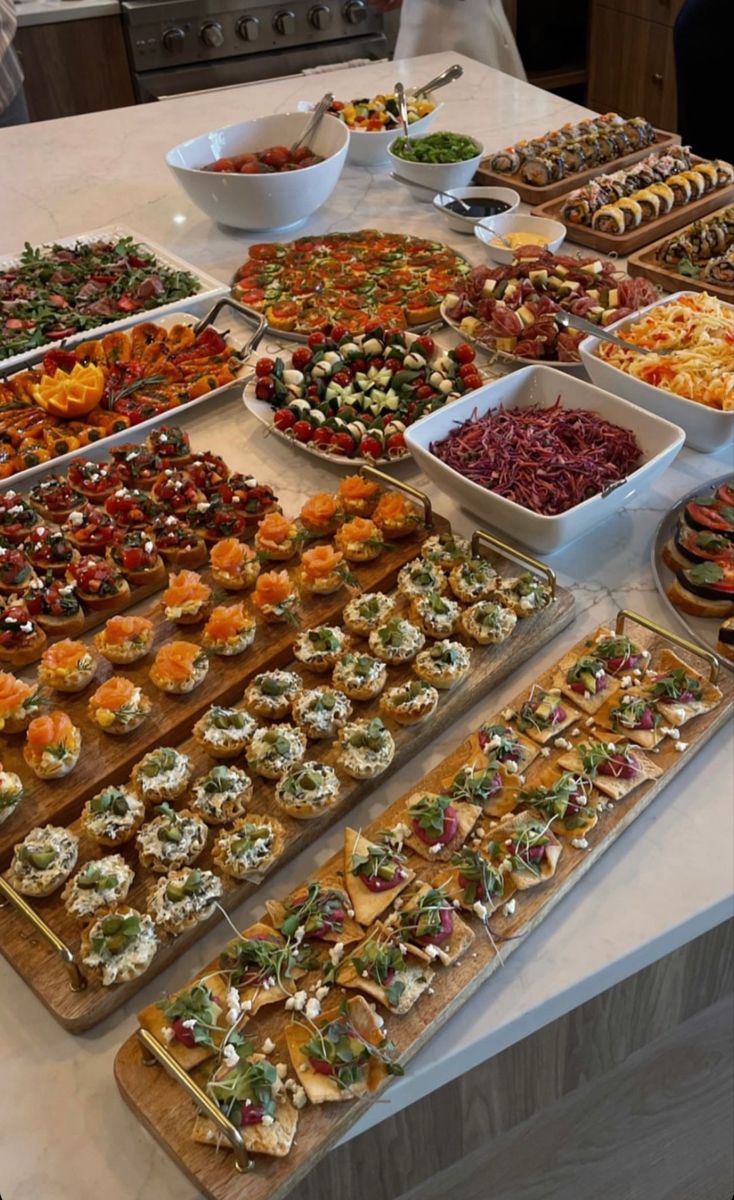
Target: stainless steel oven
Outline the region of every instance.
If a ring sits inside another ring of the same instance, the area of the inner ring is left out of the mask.
[[[268,0],[123,0],[121,10],[137,98],[141,101],[157,100],[166,96],[223,87],[295,74],[309,68],[364,59],[379,59],[387,56],[387,41],[380,12],[364,0],[287,0],[278,4]]]

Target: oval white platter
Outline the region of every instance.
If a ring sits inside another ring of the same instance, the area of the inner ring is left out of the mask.
[[[460,323],[449,315],[446,308],[446,300],[441,303],[441,318],[460,337],[477,348],[485,354],[491,356],[496,356],[500,363],[506,363],[508,367],[547,366],[574,375],[588,378],[584,365],[581,361],[575,362],[562,362],[545,359],[525,358],[502,351],[496,350],[491,346],[461,329]]]

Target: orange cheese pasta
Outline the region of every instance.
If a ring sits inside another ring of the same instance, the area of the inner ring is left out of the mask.
[[[597,351],[599,356],[629,374],[649,384],[690,400],[723,411],[734,411],[734,307],[707,293],[685,295],[662,304],[622,330],[621,334],[626,340],[649,349],[675,348],[672,354],[639,354],[610,343],[601,343]]]

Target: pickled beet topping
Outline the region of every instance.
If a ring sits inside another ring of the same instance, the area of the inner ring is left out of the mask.
[[[453,930],[453,913],[450,907],[442,907],[437,910],[440,922],[440,928],[435,932],[423,935],[416,935],[414,939],[418,944],[425,945],[440,945],[451,937]]]
[[[511,842],[508,849],[511,856],[518,858],[527,863],[537,864],[543,861],[546,851],[546,845],[521,846],[519,843]]]
[[[443,830],[439,833],[434,833],[422,827],[418,818],[412,818],[411,827],[415,835],[426,845],[440,844],[445,845],[455,836],[458,829],[458,812],[450,805],[444,809],[443,818]]]
[[[184,1019],[179,1017],[170,1024],[176,1041],[191,1049],[195,1047],[196,1043],[193,1030],[184,1024]]]
[[[404,870],[394,859],[390,859],[389,862],[395,865],[394,873],[390,877],[386,877],[376,874],[367,874],[361,875],[362,882],[367,889],[374,893],[379,893],[390,890],[398,886],[404,879],[406,874]]]
[[[600,774],[620,779],[633,779],[638,772],[640,765],[632,754],[612,753],[609,757],[600,763],[598,769]]]
[[[263,1118],[265,1114],[265,1110],[262,1105],[249,1103],[250,1102],[243,1101],[240,1106],[239,1110],[240,1116],[240,1122],[242,1126],[248,1126],[262,1123]]]

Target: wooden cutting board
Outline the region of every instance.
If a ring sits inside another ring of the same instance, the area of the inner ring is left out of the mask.
[[[698,219],[731,202],[734,198],[734,183],[715,190],[683,206],[675,207],[668,213],[619,235],[605,233],[582,224],[566,224],[568,240],[606,254],[615,253],[619,256],[624,256],[674,232]],[[531,214],[563,222],[560,213],[567,197],[567,193],[533,208]]]
[[[573,620],[574,602],[572,592],[558,588],[555,602],[537,616],[519,621],[511,637],[501,645],[473,646],[472,670],[457,688],[441,692],[438,709],[430,719],[412,727],[386,721],[395,739],[396,752],[390,768],[375,780],[357,782],[340,773],[342,784],[339,804],[319,819],[300,821],[281,815],[274,801],[274,785],[269,781],[255,779],[254,796],[247,812],[276,814],[286,829],[286,849],[271,869],[277,870],[367,795],[383,786],[385,780],[430,743],[437,729],[453,722]],[[105,988],[92,981],[81,991],[73,991],[62,961],[47,941],[32,928],[27,918],[10,905],[0,908],[0,952],[60,1023],[75,1033],[88,1029],[120,1006],[207,931],[219,916],[162,945],[146,974],[127,984]],[[79,946],[79,926],[68,917],[58,893],[32,905],[57,936],[76,954]],[[263,885],[271,893],[270,879],[264,884],[226,882],[222,905],[231,910]],[[127,901],[135,907],[144,907],[146,892],[159,876],[136,865],[136,879]],[[191,757],[198,776],[215,764],[193,739],[178,740],[178,748]],[[330,676],[309,672],[287,654],[278,663],[302,675],[306,688],[330,683]],[[335,765],[335,755],[330,742],[310,742],[307,757]],[[354,703],[355,717],[379,716],[378,702]],[[82,835],[78,864],[100,854],[92,842]],[[411,676],[411,667],[389,668],[388,687]],[[197,866],[210,869],[214,830]],[[505,575],[517,569],[512,563],[493,554],[492,559]],[[103,786],[92,765],[89,784],[90,794]],[[136,863],[134,845],[120,848],[125,857]],[[235,690],[239,700],[245,683],[242,674]],[[189,730],[192,718],[182,720],[181,729]],[[176,807],[185,807],[185,798],[176,802]]]
[[[685,735],[690,747],[681,755],[666,738],[656,759],[664,774],[656,781],[645,783],[601,815],[597,826],[587,834],[588,850],[565,845],[552,881],[516,895],[516,911],[508,916],[499,912],[492,918],[493,944],[477,919],[461,912],[476,934],[469,951],[451,968],[437,968],[433,981],[433,994],[424,993],[414,1008],[401,1018],[387,1014],[386,1031],[396,1045],[399,1060],[406,1064],[501,965],[495,945],[505,960],[519,946],[688,762],[730,718],[734,702],[734,680],[727,676],[717,682],[724,696],[716,709],[685,724]],[[199,1190],[211,1200],[282,1200],[368,1109],[370,1098],[342,1104],[308,1105],[301,1111],[296,1141],[290,1155],[281,1159],[256,1158],[254,1167],[246,1177],[235,1172],[232,1154],[192,1142],[190,1135],[195,1106],[182,1088],[158,1066],[146,1066],[135,1034],[124,1043],[115,1060],[115,1077],[124,1099],[144,1125]],[[257,1039],[269,1037],[277,1044],[271,1060],[289,1062],[284,1045],[284,1012],[277,1007],[261,1009],[250,1028],[257,1030]],[[423,788],[440,792],[444,778],[452,776],[473,751],[470,737],[423,780]],[[404,808],[407,795],[384,811],[371,826],[373,832],[395,823]],[[634,638],[654,651],[667,643],[658,637],[633,630]],[[332,875],[343,866],[343,854],[337,854],[315,874]],[[426,862],[410,851],[408,865],[426,874]],[[675,646],[675,652],[700,670],[702,661]],[[553,669],[541,673],[538,682],[548,685]],[[513,702],[520,703],[527,696],[527,688]],[[584,650],[585,637],[577,643],[577,652]],[[530,766],[527,784],[532,785]]]
[[[511,174],[494,172],[489,167],[489,158],[483,160],[475,174],[473,182],[478,185],[485,185],[509,187],[517,191],[523,201],[532,204],[541,204],[558,196],[565,195],[568,191],[584,185],[599,174],[613,172],[642,159],[651,153],[660,152],[673,145],[681,143],[680,135],[660,130],[655,130],[655,140],[650,146],[632,152],[607,163],[588,168],[542,187],[535,187],[524,182],[518,173]]]
[[[627,270],[630,275],[646,277],[664,290],[671,293],[683,290],[705,291],[729,302],[734,302],[734,287],[682,274],[674,267],[658,261],[658,255],[671,235],[667,235],[633,253],[628,259]],[[683,234],[687,232],[687,228],[682,228],[678,233]]]

